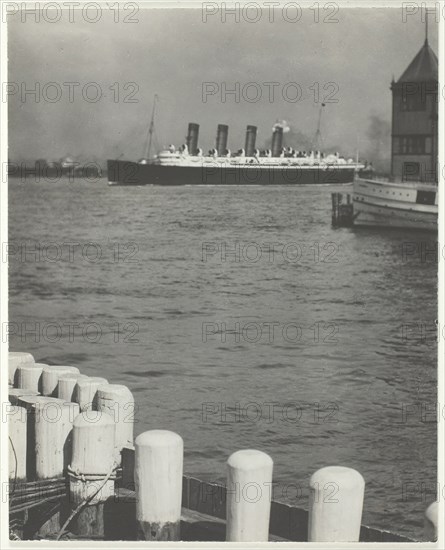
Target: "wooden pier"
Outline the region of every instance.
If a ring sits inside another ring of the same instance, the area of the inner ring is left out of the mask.
[[[310,480],[308,510],[272,501],[270,488],[273,480],[273,459],[262,451],[250,449],[236,451],[227,460],[227,479],[225,485],[207,483],[183,474],[183,440],[178,434],[164,430],[148,430],[133,439],[134,398],[126,386],[108,383],[106,379],[82,375],[76,367],[52,366],[36,363],[30,354],[17,352],[9,354],[9,403],[4,411],[9,427],[9,493],[10,537],[16,540],[46,539],[67,540],[140,540],[261,542],[269,541],[350,542],[414,542],[407,537],[361,525],[362,510],[365,503],[365,481],[358,471],[342,466],[328,466],[315,472]],[[428,541],[437,538],[438,506],[436,501],[427,508],[425,519],[425,534]],[[337,490],[335,499],[327,498],[334,483]]]

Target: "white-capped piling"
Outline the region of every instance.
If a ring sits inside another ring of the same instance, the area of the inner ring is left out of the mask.
[[[13,481],[22,481],[26,480],[26,460],[27,438],[27,418],[26,411],[23,407],[7,404],[5,408],[5,417],[8,423],[9,447],[9,479]]]
[[[39,395],[39,393],[35,391],[17,388],[9,388],[8,390],[8,394],[9,402],[13,405],[18,405],[19,398],[23,396],[34,396]]]
[[[79,404],[80,410],[81,412],[88,409],[97,409],[97,389],[103,385],[108,384],[108,382],[105,378],[97,377],[87,377],[85,378],[79,378],[74,389],[74,401]]]
[[[97,387],[97,410],[105,412],[113,418],[116,425],[116,457],[119,461],[122,448],[133,444],[134,415],[135,409],[134,399],[130,390],[125,385],[110,384],[107,384]]]
[[[136,497],[136,517],[138,524],[138,539],[143,540],[166,541],[180,541],[180,526],[182,491],[183,457],[183,439],[176,433],[164,430],[151,430],[140,434],[135,441],[135,475]]]
[[[425,518],[424,529],[425,537],[427,541],[436,541],[438,537],[438,524],[439,502],[432,502],[428,507],[425,513]]]
[[[48,365],[43,368],[42,377],[42,395],[47,396],[57,397],[58,393],[58,385],[59,379],[62,374],[70,374],[68,373],[80,374],[78,367],[66,366],[56,366]]]
[[[256,450],[242,450],[232,454],[227,461],[227,497],[226,508],[227,512],[226,541],[231,542],[267,542],[269,538],[269,527],[272,485],[273,462],[270,456],[263,452]]]
[[[310,491],[308,537],[308,542],[359,542],[365,485],[365,481],[360,473],[351,468],[336,466],[322,468],[314,473],[310,480]]]
[[[49,478],[62,477],[71,459],[71,435],[74,419],[79,413],[79,407],[77,403],[68,403],[61,399],[47,397],[43,397],[34,404],[36,417],[35,438],[36,466],[36,475],[37,479],[45,479]]]
[[[70,501],[74,510],[87,499],[91,499],[85,507],[76,515],[70,530],[82,536],[104,537],[104,523],[103,512],[104,502],[110,497],[114,496],[115,482],[114,468],[115,426],[112,418],[107,414],[97,411],[90,410],[78,415],[74,420],[73,427],[72,461],[68,469],[70,489]]]
[[[38,363],[23,363],[18,365],[16,374],[17,378],[17,387],[21,389],[25,389],[40,392],[41,388],[41,380],[43,369],[46,365]]]
[[[78,378],[86,378],[86,376],[81,374],[71,372],[69,373],[64,373],[59,376],[58,389],[57,393],[57,397],[64,400],[68,402],[74,402],[74,391]]]
[[[26,432],[27,436],[26,455],[26,477],[27,481],[34,481],[36,478],[36,455],[35,451],[36,443],[35,435],[36,425],[35,404],[42,400],[49,399],[38,395],[22,395],[17,398],[17,405],[26,411]]]
[[[60,399],[42,395],[33,406],[35,413],[35,442],[36,480],[42,480],[63,477],[71,457],[71,434],[73,422],[79,411],[77,403],[67,403]],[[39,522],[39,536],[45,537],[59,531],[61,512],[55,508],[53,514],[42,523],[38,510],[30,510],[30,520]]]
[[[14,385],[16,381],[16,377],[15,375],[17,368],[20,364],[29,363],[35,363],[34,357],[30,353],[24,352],[9,352],[8,357],[8,374],[9,384]]]

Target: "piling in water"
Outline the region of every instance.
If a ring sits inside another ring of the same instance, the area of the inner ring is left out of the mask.
[[[323,468],[314,473],[310,480],[310,496],[308,538],[309,542],[359,542],[365,483],[360,473],[353,469],[339,466],[332,466]]]
[[[75,387],[79,378],[86,378],[86,376],[81,374],[77,374],[73,372],[71,373],[64,373],[60,375],[58,385],[58,397],[68,402],[74,402],[74,393]]]
[[[18,365],[16,374],[17,378],[17,382],[18,388],[23,389],[34,391],[40,393],[41,387],[41,380],[43,369],[46,365],[38,363],[23,363]]]
[[[43,397],[34,404],[35,412],[35,443],[36,471],[37,479],[55,478],[64,475],[66,468],[71,460],[71,435],[74,419],[79,413],[79,407],[77,403],[68,403],[61,399],[48,397]]]
[[[122,448],[133,444],[134,412],[134,399],[129,389],[125,385],[111,384],[102,384],[97,389],[97,410],[109,414],[113,419],[116,425],[115,452],[116,461],[120,463],[121,458],[120,456]]]
[[[24,352],[9,352],[8,357],[8,376],[9,384],[13,385],[17,381],[15,376],[17,368],[20,364],[27,363],[35,363],[34,357],[30,353]]]
[[[27,421],[27,416],[24,408],[16,405],[6,405],[5,416],[8,422],[9,448],[9,479],[13,482],[26,480],[27,433],[26,429]]]
[[[79,404],[80,410],[82,412],[89,409],[97,408],[97,389],[101,386],[109,384],[105,378],[97,377],[86,377],[84,378],[78,378],[75,385],[73,398],[75,402]]]
[[[8,390],[8,394],[9,402],[13,405],[18,405],[19,398],[25,396],[36,396],[40,394],[36,391],[31,390],[16,388],[9,388]]]
[[[180,526],[182,491],[183,459],[183,441],[181,437],[173,432],[162,430],[152,430],[140,434],[135,440],[135,474],[136,496],[136,517],[139,527],[138,536],[139,540],[156,541],[180,541]]]
[[[69,527],[75,533],[83,537],[95,538],[104,536],[104,504],[108,498],[113,497],[115,488],[114,461],[115,435],[115,425],[111,417],[104,413],[96,411],[86,411],[75,418],[73,425],[72,461],[68,469],[70,489],[70,502],[74,512],[84,501],[88,501],[84,507],[75,515]]]
[[[340,227],[349,227],[353,226],[354,221],[354,217],[353,204],[351,200],[351,196],[347,193],[346,199],[346,203],[343,203],[343,195],[340,193],[331,193],[332,205],[332,226],[337,228]]]
[[[47,396],[57,397],[58,393],[58,385],[59,379],[62,374],[70,374],[68,373],[80,374],[79,369],[75,367],[67,366],[57,366],[47,365],[43,367],[42,378],[42,395]]]
[[[79,412],[79,406],[74,403],[67,403],[60,399],[49,397],[43,397],[34,404],[35,412],[35,446],[36,480],[59,478],[64,475],[71,457],[71,435],[74,418]],[[44,537],[60,530],[60,510],[58,510],[41,525],[38,532],[40,536]]]
[[[269,455],[263,452],[255,450],[242,450],[232,454],[229,458],[227,464],[227,515],[226,538],[227,542],[267,542],[269,538],[269,525],[270,515],[273,462]]]

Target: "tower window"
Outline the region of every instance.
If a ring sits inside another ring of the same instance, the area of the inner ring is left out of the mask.
[[[431,152],[431,138],[424,136],[401,136],[397,137],[394,137],[394,141],[393,154],[416,154],[420,155],[423,154],[427,154]]]
[[[422,111],[426,110],[426,95],[420,90],[414,91],[414,93],[407,88],[402,91],[401,104],[401,111]]]

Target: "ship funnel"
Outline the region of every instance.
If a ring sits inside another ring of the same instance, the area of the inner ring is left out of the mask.
[[[245,155],[249,157],[255,156],[254,155],[256,140],[257,128],[256,126],[248,125],[246,130],[245,149]]]
[[[219,124],[217,129],[216,148],[218,153],[218,157],[224,155],[227,148],[228,131],[228,127],[227,125]]]
[[[274,157],[278,157],[280,156],[282,151],[283,135],[283,127],[281,126],[275,125],[273,130],[272,143],[272,156]]]
[[[189,123],[188,127],[188,131],[187,135],[186,142],[188,149],[190,155],[196,155],[198,151],[198,143],[199,129],[199,125],[195,123]]]

